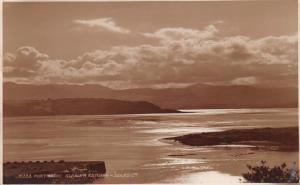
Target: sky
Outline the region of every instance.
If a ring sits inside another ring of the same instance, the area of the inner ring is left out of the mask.
[[[199,83],[217,85],[241,85],[285,87],[290,86],[297,86],[297,46],[298,42],[297,31],[297,0],[284,0],[278,1],[268,0],[266,1],[182,2],[75,2],[30,3],[26,2],[4,3],[3,11],[4,73],[4,81],[31,84],[99,84],[116,89],[133,88],[157,88],[184,87]]]

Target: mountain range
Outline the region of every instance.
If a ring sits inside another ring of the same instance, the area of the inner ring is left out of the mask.
[[[198,84],[182,88],[151,89],[151,88],[117,90],[108,88],[100,85],[59,85],[57,84],[41,85],[17,84],[15,83],[7,82],[3,84],[3,93],[4,101],[9,100],[40,100],[51,99],[74,98],[99,98],[120,100],[129,101],[147,101],[164,108],[173,109],[189,109],[212,108],[268,108],[273,107],[277,108],[282,107],[298,107],[298,89],[295,87],[286,87],[282,88],[278,87],[258,87],[242,85],[227,85],[220,86],[214,85]]]
[[[32,100],[8,100],[4,102],[3,107],[4,105],[3,113],[4,117],[15,116],[42,116],[65,115],[100,115],[123,114],[138,114],[161,113],[176,113],[180,111],[167,109],[163,109],[151,103],[141,101],[137,102],[96,98],[98,99],[90,98],[66,98],[62,99]]]

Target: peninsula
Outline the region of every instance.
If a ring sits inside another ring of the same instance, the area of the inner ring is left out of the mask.
[[[221,145],[250,145],[255,146],[259,148],[275,150],[290,151],[298,151],[299,147],[298,131],[298,127],[286,127],[284,128],[265,128],[243,129],[235,129],[218,132],[214,132],[200,133],[191,134],[175,137],[165,138],[169,140],[177,141],[183,144],[191,146],[198,146]]]

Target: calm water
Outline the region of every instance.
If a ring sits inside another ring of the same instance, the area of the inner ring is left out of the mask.
[[[279,164],[283,162],[290,164],[294,161],[298,162],[298,152],[283,152],[252,150],[250,146],[193,147],[173,143],[165,142],[162,138],[181,135],[190,133],[220,131],[235,128],[276,127],[298,126],[298,109],[222,109],[212,110],[188,110],[196,113],[157,114],[147,115],[79,116],[28,117],[10,118],[4,118],[4,161],[51,160],[102,160],[106,162],[107,170],[107,177],[99,179],[98,183],[188,183],[211,182],[239,182],[240,174],[247,171],[245,164],[255,164],[261,160],[266,160],[271,164]]]

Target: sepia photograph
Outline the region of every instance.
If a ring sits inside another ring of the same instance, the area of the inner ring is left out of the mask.
[[[200,1],[42,1],[2,1],[2,73],[3,77],[2,116],[2,147],[3,151],[2,172],[3,184],[216,184],[271,183],[299,183],[299,135],[298,112],[298,0],[238,0]]]

